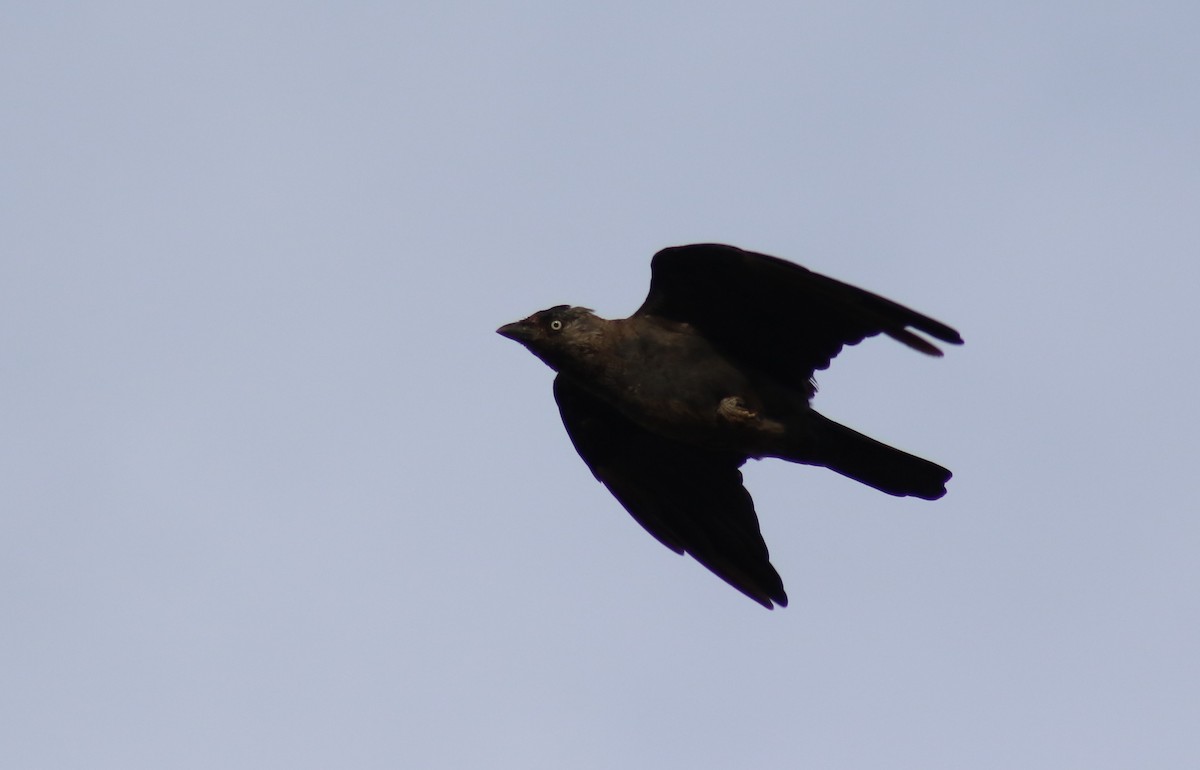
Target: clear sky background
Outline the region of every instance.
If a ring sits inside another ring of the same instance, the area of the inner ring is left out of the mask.
[[[0,14],[0,759],[6,768],[995,768],[1192,768],[1200,766],[1200,533],[1196,292],[1200,283],[1200,6],[1187,2],[485,3],[239,3],[11,3]],[[879,338],[847,350],[821,378],[817,406],[827,415],[954,469],[949,496],[935,503],[894,499],[831,473],[772,461],[748,464],[745,475],[792,606],[770,613],[646,535],[593,478],[569,445],[550,395],[551,371],[493,329],[543,307],[570,302],[622,317],[641,304],[657,248],[713,240],[776,254],[910,305],[961,330],[968,344],[935,361]]]

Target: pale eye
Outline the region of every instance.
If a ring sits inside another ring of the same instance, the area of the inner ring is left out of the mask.
[[[560,331],[563,325],[561,320],[556,319],[551,321],[549,325],[551,330],[556,331]]]

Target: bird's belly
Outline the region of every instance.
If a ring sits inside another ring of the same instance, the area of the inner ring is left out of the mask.
[[[621,383],[610,392],[618,394],[617,408],[636,423],[655,433],[681,442],[723,449],[743,449],[754,434],[781,430],[779,423],[764,418],[762,402],[752,384],[742,375],[731,368],[709,366],[692,369],[678,367],[648,372]]]

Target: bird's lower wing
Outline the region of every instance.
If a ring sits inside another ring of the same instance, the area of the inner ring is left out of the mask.
[[[745,458],[731,453],[715,452],[680,444],[649,432],[560,374],[554,381],[554,392],[566,430],[573,444],[598,480],[602,482],[640,525],[667,547],[678,553],[689,553],[708,569],[752,599],[769,608],[788,604],[781,578],[770,563],[768,551],[760,532],[751,496],[744,487],[739,469]]]

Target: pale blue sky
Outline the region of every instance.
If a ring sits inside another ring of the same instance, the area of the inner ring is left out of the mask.
[[[1195,496],[1198,420],[1195,292],[1200,285],[1200,8],[1190,3],[1049,1],[970,8],[960,3],[384,3],[26,3],[0,12],[0,484],[0,766],[18,768],[915,768],[1191,768],[1200,763],[1200,513]],[[624,316],[641,302],[658,247],[714,239],[775,254],[898,300],[960,329],[968,344],[935,361],[881,339],[847,350],[821,378],[817,406],[828,415],[956,471],[943,501],[897,500],[827,472],[774,462],[750,463],[745,473],[792,606],[769,613],[644,534],[592,477],[566,440],[549,390],[551,371],[492,330],[534,310],[564,302]]]

